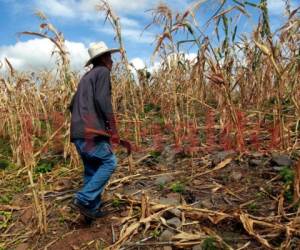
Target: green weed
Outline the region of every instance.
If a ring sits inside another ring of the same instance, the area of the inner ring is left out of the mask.
[[[147,113],[152,111],[157,112],[159,112],[161,110],[160,106],[156,105],[152,103],[148,103],[150,104],[145,104],[144,107],[144,112]]]
[[[172,192],[181,193],[183,193],[185,191],[185,187],[184,184],[178,181],[173,183],[172,183],[170,188]]]
[[[65,223],[65,219],[64,216],[60,216],[58,220],[59,224],[64,224]]]
[[[158,238],[161,233],[161,231],[157,229],[155,229],[151,232],[151,236],[155,238],[156,240]]]
[[[280,175],[286,185],[289,185],[293,183],[294,179],[294,172],[291,168],[284,166],[286,167],[283,167],[280,171]]]
[[[248,210],[252,212],[256,212],[258,208],[258,206],[256,202],[250,202],[252,203],[248,204],[247,209],[248,207]]]
[[[295,175],[294,171],[290,168],[289,167],[285,167],[281,169],[280,174],[281,177],[284,183],[284,196],[288,203],[291,203],[293,200],[293,184]]]
[[[120,207],[122,203],[122,201],[120,199],[116,198],[114,198],[112,202],[112,206],[115,207]]]
[[[159,189],[160,191],[164,190],[165,186],[165,184],[161,183],[159,185]]]
[[[0,220],[0,229],[6,229],[8,226],[10,219],[11,221],[12,216],[12,212],[0,211],[0,218],[1,216],[2,220]]]
[[[11,164],[9,161],[4,159],[0,159],[0,169],[4,169],[8,168]]]
[[[6,157],[8,158],[12,156],[12,152],[11,147],[9,141],[2,138],[0,138],[0,155],[3,155],[6,159]]]
[[[202,246],[201,246],[203,250],[216,250],[221,249],[218,246],[218,244],[217,240],[213,237],[209,237],[205,239],[204,239],[202,243]]]
[[[8,194],[4,195],[1,195],[0,198],[0,204],[10,204],[11,200],[12,200],[12,196]]]
[[[154,150],[156,151],[152,151],[149,153],[153,158],[157,159],[161,154],[161,152],[159,151]]]
[[[35,171],[37,173],[44,173],[51,172],[53,167],[53,163],[51,162],[44,162],[40,163],[36,166]]]

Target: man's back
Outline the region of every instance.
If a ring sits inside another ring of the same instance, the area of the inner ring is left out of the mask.
[[[88,132],[89,130],[106,131],[109,127],[109,122],[112,116],[111,93],[110,72],[105,66],[97,66],[84,75],[79,82],[78,88],[72,100],[71,106],[70,108],[72,113],[71,124],[71,140],[78,139],[91,138],[100,137],[95,134]]]

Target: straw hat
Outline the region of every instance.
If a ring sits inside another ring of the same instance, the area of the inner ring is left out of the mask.
[[[102,42],[97,43],[93,43],[88,50],[88,51],[90,58],[85,65],[86,66],[90,65],[94,59],[108,52],[113,53],[118,52],[121,50],[116,48],[109,49],[105,43],[101,41]]]

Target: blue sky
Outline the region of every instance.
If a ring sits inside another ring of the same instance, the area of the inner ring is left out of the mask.
[[[71,64],[73,68],[77,70],[81,68],[88,57],[87,53],[87,49],[92,42],[101,41],[105,41],[109,46],[113,47],[117,46],[114,37],[113,31],[109,23],[104,24],[103,19],[105,14],[95,11],[95,5],[100,3],[101,0],[0,0],[0,58],[1,62],[6,56],[17,69],[32,70],[46,68],[50,65],[54,65],[50,56],[52,47],[47,41],[28,36],[19,38],[15,35],[21,31],[38,31],[39,20],[33,13],[37,10],[41,10],[47,15],[52,23],[64,34],[71,57]],[[150,64],[149,59],[155,47],[154,41],[155,35],[159,29],[154,27],[145,31],[141,37],[141,34],[145,26],[151,22],[151,14],[148,10],[155,7],[161,1],[157,0],[141,0],[137,1],[129,0],[108,0],[115,12],[120,16],[125,46],[130,60],[138,67],[142,67],[143,63]],[[271,24],[273,30],[281,24],[284,19],[284,0],[268,0],[270,10]],[[258,17],[258,11],[251,7],[247,8],[251,17],[238,19],[239,25],[238,33],[249,32],[256,25]],[[197,19],[202,27],[206,19],[216,10],[220,0],[206,0],[197,13]],[[164,2],[170,6],[173,10],[182,12],[197,1],[187,0],[170,0]],[[292,0],[292,7],[300,6],[299,0]],[[209,27],[206,32],[213,37],[213,32]],[[195,48],[191,48],[187,53],[191,53],[195,52]],[[232,5],[232,0],[228,0],[228,5]],[[250,2],[257,3],[258,0],[250,0]],[[179,34],[179,38],[184,37]]]

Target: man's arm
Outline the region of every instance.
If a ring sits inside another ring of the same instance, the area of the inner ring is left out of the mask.
[[[104,69],[99,75],[98,73],[95,84],[95,98],[96,106],[99,111],[100,108],[101,114],[105,117],[103,117],[106,121],[109,129],[113,136],[118,135],[116,124],[115,116],[114,115],[112,105],[111,90],[110,73],[108,69]]]

